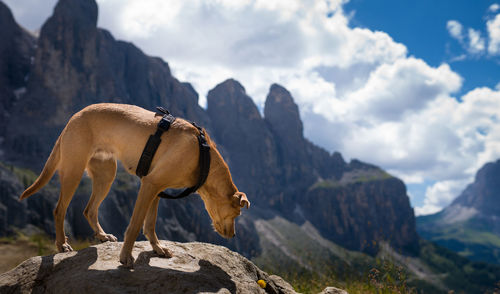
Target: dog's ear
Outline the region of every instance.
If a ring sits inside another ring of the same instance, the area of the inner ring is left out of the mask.
[[[244,207],[246,206],[247,210],[250,206],[250,202],[247,197],[245,193],[241,192],[239,192],[239,201],[240,207]]]
[[[247,210],[250,206],[250,202],[247,198],[246,194],[242,192],[236,192],[233,196],[233,206],[238,207],[245,207],[246,205]]]

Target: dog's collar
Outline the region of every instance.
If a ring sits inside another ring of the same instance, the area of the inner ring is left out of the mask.
[[[140,177],[146,176],[148,174],[152,160],[161,142],[161,136],[164,132],[168,131],[171,125],[175,121],[175,117],[170,114],[169,111],[160,106],[156,109],[164,115],[158,124],[157,130],[154,135],[150,136],[144,148],[135,173]],[[204,130],[195,123],[191,122],[193,126],[197,128],[199,132],[197,136],[199,147],[199,166],[200,170],[198,180],[195,185],[177,193],[170,193],[166,191],[159,192],[158,196],[162,198],[173,199],[178,199],[183,198],[197,191],[205,182],[208,176],[210,168],[210,147],[206,139]]]

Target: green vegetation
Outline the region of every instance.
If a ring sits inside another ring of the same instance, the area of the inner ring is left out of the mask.
[[[420,244],[421,248],[420,253],[420,258],[436,272],[442,274],[444,283],[452,289],[460,289],[455,291],[457,293],[491,293],[500,280],[500,266],[479,262],[473,262],[445,248],[436,245],[428,241],[421,240]]]
[[[319,189],[330,189],[337,188],[342,186],[339,181],[329,180],[318,180],[314,185],[310,187],[310,190]]]
[[[454,223],[441,226],[432,224],[438,220],[430,220],[418,217],[417,220],[419,234],[424,238],[454,251],[465,257],[478,261],[485,261],[500,264],[500,237],[488,230],[488,224],[482,223],[480,219],[471,219],[467,221]]]
[[[325,272],[319,273],[306,271],[302,269],[296,272],[291,271],[284,273],[280,272],[275,274],[281,275],[284,279],[292,284],[296,291],[303,293],[318,293],[328,286],[332,286],[346,290],[349,294],[366,293],[388,294],[391,293],[417,293],[416,288],[408,285],[408,275],[403,267],[397,265],[387,260],[377,259],[374,266],[369,270],[363,273],[352,274],[347,276],[340,276],[326,267]]]
[[[485,263],[473,262],[449,250],[427,241],[420,241],[420,252],[414,257],[402,256],[391,249],[383,250],[375,257],[360,253],[347,250],[320,236],[311,226],[306,223],[300,226],[279,217],[271,219],[258,221],[257,229],[260,237],[261,255],[251,260],[268,273],[279,275],[292,284],[297,291],[304,293],[317,293],[328,286],[332,286],[344,289],[351,293],[447,293],[451,290],[455,293],[492,293],[500,281],[500,266],[490,265]]]
[[[339,180],[334,179],[330,179],[318,180],[315,184],[310,187],[310,190],[319,189],[333,189],[341,187],[346,185],[364,183],[376,181],[380,181],[392,178],[393,176],[382,170],[378,169],[371,169],[369,170],[365,170],[349,172],[344,173],[343,177]]]

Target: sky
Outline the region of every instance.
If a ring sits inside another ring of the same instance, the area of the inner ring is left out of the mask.
[[[483,164],[500,158],[500,1],[430,0],[316,0],[189,0],[97,0],[99,7],[98,26],[109,30],[116,38],[132,42],[147,54],[161,57],[169,63],[173,73],[179,80],[191,82],[200,95],[200,105],[205,108],[207,92],[228,78],[234,78],[242,83],[261,111],[271,83],[279,83],[288,89],[299,106],[306,138],[331,152],[340,151],[346,160],[356,158],[379,166],[406,182],[411,203],[417,215],[434,213],[450,204],[473,179],[476,172]],[[3,0],[11,8],[18,22],[29,30],[37,31],[52,11],[55,0]]]

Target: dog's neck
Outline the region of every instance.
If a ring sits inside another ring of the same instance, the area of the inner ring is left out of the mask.
[[[228,167],[216,149],[212,147],[211,152],[211,160],[210,171],[206,181],[203,186],[199,189],[200,193],[207,197],[227,197],[229,201],[231,195],[232,197],[238,190],[233,181]]]

